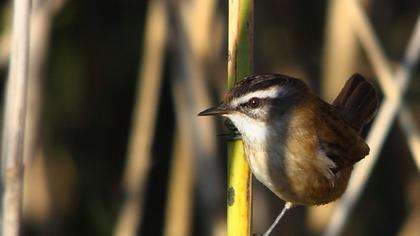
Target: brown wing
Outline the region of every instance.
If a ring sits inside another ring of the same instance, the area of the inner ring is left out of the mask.
[[[317,133],[320,147],[323,152],[337,165],[337,169],[332,171],[338,171],[343,168],[350,167],[362,159],[369,154],[369,147],[359,135],[357,131],[347,123],[347,122],[340,114],[337,108],[326,103],[319,99],[319,105],[323,112],[318,125]]]

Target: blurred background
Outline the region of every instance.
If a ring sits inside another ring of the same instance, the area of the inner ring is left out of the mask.
[[[25,148],[25,166],[23,217],[23,235],[112,235],[119,236],[142,235],[226,235],[226,139],[217,135],[225,132],[222,119],[196,118],[198,112],[218,102],[226,90],[228,1],[204,0],[157,0],[143,1],[125,0],[117,1],[33,0],[31,27],[27,129]],[[353,71],[363,74],[382,91],[377,68],[377,59],[368,47],[376,44],[392,74],[404,65],[410,39],[414,39],[414,45],[420,45],[420,38],[412,36],[420,13],[420,0],[357,0],[366,20],[358,24],[352,10],[341,1],[254,1],[254,73],[281,73],[304,79],[319,96],[331,101]],[[403,98],[405,116],[387,125],[377,162],[370,172],[366,187],[347,218],[341,235],[420,235],[420,186],[418,154],[420,149],[417,129],[420,125],[420,68],[416,59],[409,69],[409,82]],[[323,235],[335,206],[330,204],[314,208],[299,207],[289,212],[276,229],[274,235]],[[253,232],[262,234],[283,207],[283,202],[254,180]],[[4,90],[8,68],[12,7],[11,0],[0,1],[0,88]],[[370,46],[364,38],[366,25],[376,40]]]

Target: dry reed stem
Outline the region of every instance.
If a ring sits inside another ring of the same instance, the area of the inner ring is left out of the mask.
[[[369,23],[363,12],[356,5],[357,3],[350,1],[349,8],[356,13],[352,18],[355,22],[354,26],[363,46],[367,53],[370,60],[374,67],[383,88],[389,90],[385,92],[386,97],[384,101],[381,105],[379,111],[368,136],[367,142],[371,148],[370,155],[364,159],[362,163],[356,166],[346,192],[340,200],[338,205],[331,219],[325,235],[331,236],[340,235],[346,219],[359,197],[378,158],[379,154],[388,132],[396,115],[401,105],[401,95],[404,93],[410,78],[411,70],[418,60],[420,51],[420,14],[406,50],[404,59],[396,72],[394,81],[389,81],[393,76],[383,52],[380,48]]]
[[[50,212],[51,209],[49,203],[50,198],[48,188],[48,182],[45,176],[44,169],[44,160],[38,160],[35,167],[32,166],[32,161],[34,161],[35,155],[40,144],[40,140],[38,135],[39,115],[42,97],[42,78],[48,50],[50,30],[51,10],[50,6],[52,0],[43,1],[41,0],[34,0],[31,19],[30,46],[28,76],[29,77],[28,86],[27,109],[25,121],[26,129],[24,148],[24,161],[26,168],[24,179],[23,200],[23,213],[25,217],[32,208],[31,218],[39,217],[45,220]],[[40,201],[33,201],[33,197],[43,195],[43,198],[36,198]],[[36,183],[41,188],[30,188]],[[44,155],[37,155],[37,158],[44,158]],[[27,191],[34,190],[31,192]]]
[[[28,79],[29,49],[30,20],[31,4],[31,0],[14,0],[13,5],[12,35],[10,64],[6,90],[4,113],[2,143],[2,189],[1,230],[1,235],[8,236],[15,236],[19,235],[21,215],[21,211],[23,172],[23,146],[25,134],[25,117]]]
[[[33,0],[33,11],[31,17],[30,49],[30,54],[29,52],[30,59],[28,74],[30,79],[28,82],[28,91],[26,121],[26,137],[24,153],[24,160],[26,164],[30,160],[34,153],[34,149],[39,139],[38,132],[39,113],[41,100],[42,88],[42,76],[48,50],[51,18],[52,17],[50,5],[52,0]]]
[[[190,119],[187,118],[188,114],[188,109],[185,102],[185,91],[183,91],[183,86],[179,81],[172,83],[172,85],[175,103],[177,123],[177,131],[174,137],[175,139],[175,149],[173,153],[173,157],[170,176],[169,177],[169,190],[167,196],[167,204],[165,220],[164,235],[168,236],[185,235],[191,235],[190,232],[192,224],[192,208],[194,200],[193,188],[194,184],[194,151],[193,142],[190,141],[191,135],[189,135],[191,128]]]
[[[126,236],[135,235],[138,230],[138,226],[142,219],[145,184],[148,176],[150,165],[150,154],[158,106],[162,76],[164,52],[167,39],[167,19],[165,1],[161,0],[156,0],[149,3],[146,19],[145,36],[143,47],[142,64],[139,68],[136,98],[133,114],[131,131],[128,148],[128,152],[123,179],[123,186],[125,195],[125,199],[117,221],[114,233],[115,236]]]
[[[190,124],[194,124],[190,142],[195,146],[194,155],[198,195],[204,208],[204,224],[207,225],[211,235],[218,236],[226,235],[226,222],[225,209],[222,207],[225,200],[223,192],[223,173],[221,170],[217,150],[218,151],[215,119],[196,118],[196,113],[206,107],[212,106],[211,96],[205,82],[209,77],[209,73],[205,71],[207,60],[211,60],[210,56],[222,51],[222,44],[217,44],[214,42],[220,42],[223,35],[221,31],[216,31],[218,25],[213,24],[213,22],[221,22],[220,18],[215,18],[216,12],[217,2],[213,1],[207,1],[195,0],[193,1],[182,1],[179,10],[178,14],[185,36],[183,55],[187,74],[183,81],[184,85],[183,87],[187,89],[190,99],[184,101],[189,104],[190,120]],[[192,100],[196,102],[188,102]]]
[[[351,16],[346,14],[347,8],[345,2],[338,0],[329,1],[327,20],[327,26],[325,34],[326,41],[324,51],[324,55],[322,89],[322,94],[327,100],[332,101],[337,94],[337,88],[342,87],[346,80],[354,71],[358,56],[358,49],[357,38],[351,25]]]
[[[185,135],[181,135],[179,131],[176,131],[175,137],[175,148],[172,157],[173,157],[171,169],[169,177],[169,188],[167,196],[167,202],[164,231],[163,235],[169,236],[186,235],[191,235],[193,195],[193,168],[192,153],[188,149],[193,149],[189,147],[190,143]],[[181,128],[185,128],[185,126],[189,126],[189,124],[183,124]],[[176,105],[176,107],[180,107]]]
[[[197,174],[197,195],[203,208],[205,230],[210,230],[209,235],[222,235],[226,228],[224,224],[220,224],[220,218],[223,214],[221,210],[223,202],[221,189],[222,183],[221,174],[217,164],[216,153],[217,148],[216,141],[216,130],[213,119],[197,118],[196,114],[200,110],[211,105],[209,92],[205,85],[204,60],[207,51],[203,47],[209,47],[212,37],[198,34],[208,34],[208,30],[194,30],[206,27],[213,15],[208,12],[214,12],[215,2],[193,1],[185,2],[179,1],[168,6],[171,13],[173,26],[173,48],[175,65],[172,84],[174,99],[176,107],[175,111],[177,124],[177,129],[181,136],[185,138],[186,147],[184,155],[191,156],[189,167],[194,169]],[[168,228],[178,222],[187,227],[191,228],[191,222],[188,218],[183,220],[170,218],[167,213],[166,224]],[[191,204],[193,195],[184,197],[189,204],[184,206],[183,211],[192,211]],[[179,201],[175,196],[168,196],[168,203]],[[192,18],[196,19],[192,22],[186,20]],[[207,41],[202,42],[203,38]]]

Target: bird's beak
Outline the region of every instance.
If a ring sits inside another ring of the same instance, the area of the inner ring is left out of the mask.
[[[198,116],[206,116],[219,115],[223,115],[229,113],[229,109],[222,103],[221,102],[218,106],[212,107],[205,110],[199,113]]]

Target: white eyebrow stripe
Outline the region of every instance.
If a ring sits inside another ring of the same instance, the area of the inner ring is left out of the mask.
[[[278,86],[274,86],[270,87],[268,89],[255,91],[242,96],[237,98],[234,98],[231,103],[233,107],[239,106],[237,105],[250,101],[248,100],[254,97],[256,97],[262,99],[269,98],[273,98],[278,97],[281,93],[285,93],[286,91],[280,87]]]

